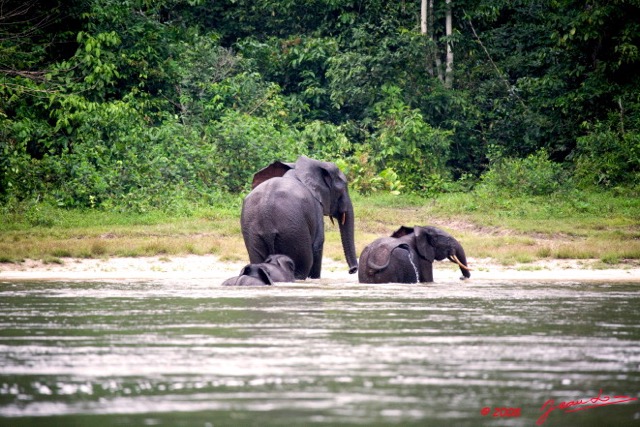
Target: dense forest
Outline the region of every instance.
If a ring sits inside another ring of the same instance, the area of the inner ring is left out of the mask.
[[[567,188],[613,191],[638,197],[640,175],[640,2],[636,0],[586,1],[564,0],[295,0],[0,0],[0,205],[7,209],[35,201],[61,207],[129,210],[170,209],[175,201],[212,203],[222,194],[246,192],[253,173],[275,159],[291,161],[301,154],[336,162],[349,176],[351,188],[363,194],[379,191],[413,192],[428,196],[489,186],[508,192],[536,195],[552,194]]]

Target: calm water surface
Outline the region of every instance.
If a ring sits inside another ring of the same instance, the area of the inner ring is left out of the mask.
[[[441,283],[418,285],[369,285],[307,282],[260,289],[221,288],[201,281],[138,283],[0,283],[0,426],[223,426],[318,425],[535,426],[544,403],[582,400],[600,403],[640,398],[640,285],[632,284]],[[615,426],[640,425],[640,400],[566,413],[561,408],[550,412],[544,426]]]

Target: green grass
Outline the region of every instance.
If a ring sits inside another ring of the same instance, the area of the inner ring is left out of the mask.
[[[606,266],[640,262],[640,202],[638,197],[627,197],[606,193],[569,193],[547,197],[512,198],[472,192],[441,195],[436,199],[427,199],[409,195],[396,196],[384,194],[367,197],[353,194],[356,219],[356,248],[358,253],[375,238],[390,234],[401,225],[436,225],[448,231],[461,241],[470,258],[490,258],[505,265],[526,264],[542,259],[596,259]],[[54,263],[68,257],[89,258],[160,255],[165,257],[190,254],[215,254],[224,260],[241,261],[247,258],[239,223],[241,197],[231,197],[216,206],[195,207],[190,215],[172,215],[158,211],[141,214],[108,212],[91,210],[64,210],[44,205],[33,205],[10,212],[4,211],[5,220],[0,225],[0,262],[20,262],[26,259],[40,259]],[[326,219],[325,256],[338,260],[344,260],[338,229]]]

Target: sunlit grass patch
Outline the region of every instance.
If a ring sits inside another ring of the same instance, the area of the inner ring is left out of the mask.
[[[71,257],[74,255],[69,249],[65,248],[55,248],[51,250],[51,255],[55,257]]]
[[[0,255],[0,263],[13,263],[17,262],[17,260],[9,256],[5,255]]]
[[[224,236],[220,238],[220,245],[217,255],[224,261],[244,261],[248,262],[250,260],[241,235],[237,235],[235,236]]]
[[[42,262],[45,264],[53,264],[64,265],[64,261],[58,257],[46,256],[42,258]]]
[[[175,253],[173,252],[171,244],[164,239],[155,239],[150,243],[148,243],[143,246],[142,249],[144,255],[162,255]]]
[[[98,240],[91,242],[90,251],[93,257],[100,257],[106,255],[108,252],[108,247],[106,243],[102,241]]]
[[[516,253],[514,256],[514,260],[518,263],[524,264],[529,263],[531,263],[537,260],[537,257],[532,254],[528,253]]]
[[[615,264],[619,264],[621,260],[621,259],[617,254],[613,254],[609,253],[610,254],[605,254],[599,259],[605,264],[610,265]]]
[[[248,263],[248,255],[246,254],[232,253],[225,253],[220,256],[220,260],[223,261],[228,262],[247,261]]]
[[[548,258],[552,256],[552,248],[546,245],[541,247],[537,248],[536,252],[536,256],[540,258]]]
[[[206,253],[202,251],[194,244],[192,243],[186,243],[183,248],[188,254],[195,255],[203,255]]]
[[[518,271],[540,271],[544,269],[544,267],[537,265],[521,265],[523,266],[519,266],[515,269]]]
[[[592,259],[598,257],[597,251],[592,248],[587,248],[571,244],[561,246],[555,251],[554,258],[561,259]]]

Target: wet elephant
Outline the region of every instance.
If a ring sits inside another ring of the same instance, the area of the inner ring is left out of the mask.
[[[293,259],[296,268],[295,279],[320,278],[324,238],[324,224],[323,215],[338,220],[343,247],[350,274],[357,271],[357,259],[354,240],[354,211],[348,192],[346,177],[335,164],[316,160],[301,156],[293,163],[274,162],[254,175],[252,190],[243,201],[241,220],[242,233],[251,263],[261,263],[271,254],[284,254]]]
[[[239,276],[228,279],[221,285],[226,286],[265,286],[272,285],[276,282],[291,282],[295,280],[294,275],[295,266],[293,260],[287,256],[277,254],[268,256],[264,263],[246,265],[241,271]]]
[[[360,257],[359,281],[363,283],[406,283],[433,282],[433,261],[447,259],[457,264],[460,268],[463,280],[471,277],[463,247],[454,237],[439,228],[428,226],[422,226],[408,227],[402,226],[390,236],[377,239],[367,246],[363,251]]]

